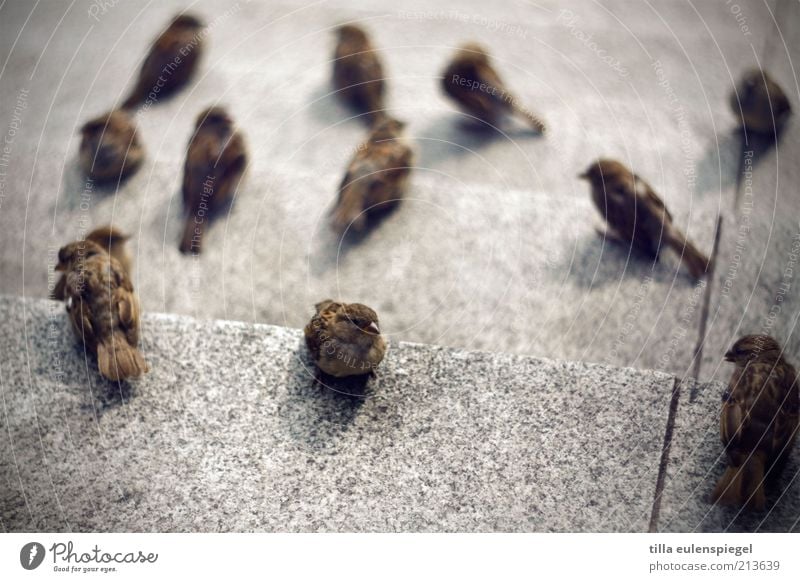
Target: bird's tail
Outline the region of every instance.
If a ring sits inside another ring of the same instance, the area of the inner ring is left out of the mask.
[[[713,491],[711,496],[712,502],[725,506],[741,506],[759,511],[764,509],[766,502],[764,489],[765,467],[765,460],[762,455],[754,453],[739,467],[728,466]]]
[[[520,105],[514,100],[512,104],[513,106],[513,111],[523,119],[536,131],[541,134],[546,133],[546,126],[542,120],[525,107]]]
[[[711,266],[710,260],[700,251],[680,232],[676,229],[672,228],[666,237],[666,243],[677,253],[681,256],[684,263],[692,276],[696,279],[700,279],[708,271]]]
[[[99,343],[97,353],[100,372],[103,376],[113,381],[117,381],[132,377],[137,377],[147,372],[148,368],[144,358],[137,348],[129,344],[124,334],[120,331],[115,331],[109,339]]]
[[[201,250],[203,236],[207,217],[204,217],[200,220],[195,220],[195,213],[191,212],[187,215],[185,225],[179,249],[183,254],[199,254]]]
[[[347,229],[359,232],[364,230],[366,223],[366,213],[363,208],[365,191],[368,186],[368,181],[364,179],[360,179],[347,185],[342,189],[338,203],[332,210],[332,218],[331,223],[334,230],[342,235]]]

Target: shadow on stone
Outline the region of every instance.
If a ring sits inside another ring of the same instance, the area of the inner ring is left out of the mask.
[[[286,427],[286,432],[296,443],[304,448],[316,451],[325,450],[334,447],[340,436],[347,431],[356,419],[362,406],[371,393],[370,377],[335,378],[318,372],[306,349],[302,342],[291,358],[286,375],[286,399],[278,405],[278,414]]]

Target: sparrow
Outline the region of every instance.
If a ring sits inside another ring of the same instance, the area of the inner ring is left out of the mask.
[[[592,164],[579,178],[590,181],[593,202],[609,225],[612,235],[627,244],[631,244],[651,259],[657,260],[662,246],[670,247],[678,253],[693,277],[699,279],[709,268],[710,262],[673,224],[673,219],[663,202],[647,182],[617,161],[602,159]]]
[[[357,303],[347,304],[327,299],[315,305],[316,312],[304,329],[306,344],[318,368],[326,374],[339,378],[371,374],[383,359],[387,348],[386,341],[380,333],[378,317],[374,310],[362,304]]]
[[[130,109],[149,100],[154,100],[174,92],[184,86],[194,74],[203,51],[203,35],[204,23],[198,18],[189,14],[179,14],[154,42],[142,64],[136,84],[123,104],[123,108]]]
[[[791,106],[786,95],[779,85],[764,71],[757,69],[746,72],[730,97],[730,105],[734,113],[743,125],[746,131],[766,135],[772,137],[781,131],[791,115]]]
[[[394,208],[403,196],[414,159],[413,149],[401,135],[406,123],[387,117],[375,125],[366,142],[360,145],[350,163],[339,188],[338,200],[331,212],[333,229],[341,233],[349,228],[356,232],[362,232],[367,225],[367,216],[376,216]]]
[[[93,242],[97,244],[109,253],[112,257],[116,259],[129,278],[130,278],[132,266],[130,254],[125,247],[125,243],[130,237],[119,230],[110,225],[96,228],[86,236],[85,240]],[[62,274],[55,286],[50,297],[57,300],[65,300],[66,275]]]
[[[506,89],[499,75],[492,66],[487,50],[478,43],[467,43],[460,48],[444,70],[442,84],[443,91],[459,105],[464,112],[491,126],[497,126],[504,117],[515,114],[521,116],[536,132],[545,133],[545,125],[542,120],[520,104],[518,100]]]
[[[232,119],[224,108],[215,105],[201,112],[197,119],[195,131],[188,145],[187,154],[184,168],[183,195],[184,206],[187,214],[185,226],[179,248],[182,253],[200,254],[202,238],[207,223],[212,215],[228,204],[232,199],[247,164],[247,154],[244,139],[236,128]]]
[[[79,152],[80,163],[86,175],[99,182],[124,178],[136,171],[140,166],[144,157],[144,149],[139,141],[135,124],[131,116],[121,110],[114,110],[87,122],[81,129],[81,140]]]
[[[333,83],[339,99],[357,111],[364,114],[371,124],[383,119],[385,86],[383,68],[380,60],[366,32],[360,27],[353,25],[342,25],[337,30],[338,40],[335,48],[333,64]]]
[[[739,339],[725,355],[725,359],[736,366],[724,395],[720,417],[720,434],[728,459],[728,466],[712,492],[712,501],[721,505],[734,505],[756,510],[763,510],[766,502],[764,488],[765,475],[779,472],[788,457],[800,427],[800,380],[794,367],[783,358],[781,347],[775,339],[765,335],[748,335]]]
[[[117,381],[139,376],[148,371],[144,358],[137,348],[139,336],[139,306],[130,279],[118,261],[100,245],[90,240],[72,242],[60,249],[55,270],[64,273],[66,278],[65,287],[66,308],[73,331],[78,340],[82,341],[87,352],[96,354],[100,373],[110,380]]]

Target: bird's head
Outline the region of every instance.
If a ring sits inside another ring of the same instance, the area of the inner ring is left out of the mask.
[[[338,36],[338,40],[341,42],[357,42],[362,43],[367,42],[368,38],[366,31],[358,26],[350,24],[346,24],[338,27],[335,32]]]
[[[373,142],[396,138],[401,134],[407,124],[404,122],[388,116],[384,116],[379,119],[372,128],[369,139]]]
[[[578,176],[581,179],[586,179],[592,184],[600,184],[612,177],[622,174],[627,173],[627,169],[620,163],[614,160],[606,159],[599,159],[588,167],[586,171]]]
[[[220,127],[233,125],[232,119],[225,108],[221,106],[211,106],[200,113],[196,120],[196,129],[203,127]]]
[[[354,344],[371,345],[380,332],[378,317],[375,311],[362,304],[354,303],[345,305],[336,315],[334,323],[334,335],[346,343]]]
[[[458,51],[458,56],[475,62],[488,64],[489,60],[489,54],[487,48],[476,42],[470,42],[461,46]]]
[[[750,360],[759,359],[770,361],[776,360],[781,357],[782,349],[778,342],[772,337],[765,335],[746,335],[737,340],[731,348],[725,355],[725,360],[739,364],[744,364]]]
[[[201,19],[191,14],[184,13],[176,16],[171,25],[171,27],[190,30],[197,30],[202,29],[205,25]]]
[[[76,266],[79,266],[88,258],[105,252],[103,248],[95,242],[88,240],[83,240],[70,243],[60,248],[58,254],[58,262],[55,268],[56,271],[63,272],[69,271]]]

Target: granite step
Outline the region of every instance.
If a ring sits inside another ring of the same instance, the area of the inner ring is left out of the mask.
[[[0,300],[0,385],[4,413],[0,441],[0,523],[5,531],[642,531],[649,529],[659,474],[668,469],[669,479],[661,497],[663,527],[722,529],[731,521],[715,520],[720,511],[703,502],[707,483],[699,487],[698,474],[710,481],[722,471],[713,461],[722,452],[713,430],[720,384],[706,384],[697,403],[682,390],[669,468],[664,465],[663,445],[677,378],[660,372],[392,341],[386,360],[361,395],[315,384],[300,329],[227,321],[202,321],[179,315],[144,314],[142,348],[153,371],[127,386],[105,381],[71,335],[61,303],[4,296]],[[795,452],[781,497],[771,499],[769,527],[783,531],[797,530],[798,506],[797,456]]]

